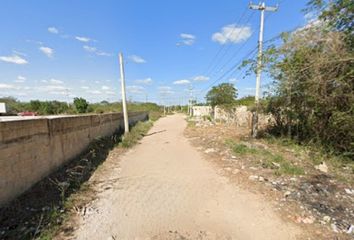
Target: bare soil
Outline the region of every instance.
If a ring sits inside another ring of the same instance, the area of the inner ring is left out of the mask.
[[[227,176],[214,164],[206,159],[200,151],[190,143],[184,134],[187,123],[182,115],[173,115],[158,120],[148,134],[142,139],[140,144],[121,156],[115,155],[113,150],[108,159],[90,180],[96,194],[94,200],[83,208],[77,209],[76,217],[68,220],[66,224],[71,225],[74,230],[69,236],[64,233],[57,235],[58,239],[67,238],[78,239],[204,239],[308,239],[308,235],[304,230],[288,219],[283,218],[275,207],[274,203],[261,194],[241,187]]]
[[[347,191],[353,188],[353,174],[348,166],[339,162],[330,163],[327,158],[328,172],[323,172],[315,168],[318,160],[314,158],[314,153],[305,148],[297,146],[286,146],[275,143],[268,142],[262,139],[256,140],[249,138],[250,133],[248,129],[240,128],[233,124],[214,123],[200,120],[202,121],[191,122],[185,132],[190,141],[219,172],[240,188],[262,194],[269,202],[273,202],[275,208],[285,221],[291,221],[308,234],[308,239],[326,239],[330,240],[353,239],[354,209],[354,195]],[[227,143],[230,139],[236,144],[243,144],[254,151],[249,154],[242,154],[233,151]],[[282,160],[281,164],[287,164],[303,171],[295,173],[279,171],[279,164],[271,161],[280,156]],[[261,154],[267,154],[272,156],[271,160],[266,159],[270,157]]]

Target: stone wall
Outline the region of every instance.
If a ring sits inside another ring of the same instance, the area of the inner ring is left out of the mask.
[[[251,129],[252,125],[252,112],[248,110],[247,106],[241,106],[237,107],[227,110],[225,110],[220,107],[216,106],[214,109],[214,120],[219,121],[220,121],[232,124],[236,124],[236,126],[241,127],[247,128]],[[260,130],[264,129],[270,125],[274,120],[272,116],[270,115],[260,114],[258,115],[259,121],[258,125]]]
[[[195,117],[196,117],[211,116],[212,112],[212,107],[210,106],[193,106],[192,109],[192,116]]]
[[[0,122],[0,206],[24,192],[37,182],[48,175],[66,162],[74,158],[87,148],[90,142],[96,138],[101,137],[110,136],[116,131],[124,128],[123,116],[119,113],[110,113],[112,114],[69,116],[62,116],[54,117],[16,120]],[[138,121],[142,121],[148,119],[148,113],[144,112],[129,114],[129,123],[133,124]]]

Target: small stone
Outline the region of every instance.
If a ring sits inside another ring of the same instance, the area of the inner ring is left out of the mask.
[[[328,223],[331,221],[331,217],[327,216],[324,216],[323,218],[323,222],[324,221]]]
[[[236,156],[232,155],[231,157],[232,159],[236,159]]]
[[[345,192],[350,195],[354,195],[354,190],[350,189],[345,189]]]
[[[354,232],[354,225],[350,225],[350,226],[346,232],[348,234],[350,234]]]
[[[308,216],[310,217],[307,217],[303,219],[302,220],[303,223],[306,224],[313,224],[315,220],[316,219],[312,216]]]
[[[332,230],[337,233],[339,232],[337,227],[333,222],[331,225]]]
[[[212,153],[216,152],[216,150],[212,148],[209,148],[204,151],[206,153]]]
[[[257,181],[259,177],[257,176],[251,175],[250,177],[249,175],[249,180],[255,181],[256,179]]]
[[[325,162],[320,162],[322,163],[316,166],[315,165],[315,169],[316,169],[322,172],[327,173],[328,171],[328,167]]]
[[[275,167],[280,168],[280,164],[275,162],[272,162],[272,163]]]
[[[238,169],[234,169],[232,172],[232,174],[237,174],[241,171]]]
[[[290,191],[286,191],[284,194],[285,199],[286,198],[291,195],[291,192]]]
[[[258,176],[258,180],[261,182],[264,182],[266,180],[261,176],[259,178]]]

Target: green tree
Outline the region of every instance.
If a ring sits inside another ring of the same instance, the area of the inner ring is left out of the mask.
[[[87,101],[83,98],[74,98],[74,104],[76,109],[78,113],[86,113],[89,105]]]
[[[282,34],[282,45],[272,46],[265,50],[263,58],[263,70],[268,72],[274,80],[273,88],[269,97],[266,111],[272,113],[276,123],[273,133],[286,134],[290,137],[294,137],[300,141],[320,144],[329,150],[352,157],[354,156],[354,72],[353,38],[351,33],[353,29],[353,22],[348,20],[348,16],[353,16],[353,6],[352,1],[340,0],[335,0],[323,5],[327,1],[313,0],[309,5],[319,7],[319,19],[316,23],[288,34]],[[255,68],[256,59],[246,61],[252,73]]]
[[[207,93],[206,97],[207,103],[214,107],[214,106],[219,105],[226,105],[235,103],[237,96],[237,90],[233,84],[229,83],[223,83],[216,86],[215,86]]]

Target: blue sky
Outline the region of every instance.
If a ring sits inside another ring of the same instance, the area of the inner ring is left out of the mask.
[[[0,4],[0,28],[2,33],[0,40],[0,96],[12,96],[25,101],[33,99],[72,101],[72,97],[83,97],[92,102],[97,102],[102,100],[115,101],[120,99],[118,53],[123,52],[125,59],[126,82],[129,100],[138,101],[149,101],[168,104],[186,103],[192,88],[192,93],[201,102],[210,86],[224,82],[233,82],[238,89],[239,96],[254,95],[255,77],[251,75],[245,78],[242,71],[233,71],[223,76],[227,72],[257,46],[260,11],[247,9],[248,0],[199,1],[181,0],[177,1],[97,0],[2,0]],[[279,11],[275,13],[266,13],[265,40],[272,38],[280,33],[306,24],[306,19],[301,11],[306,5],[306,0],[270,0],[265,3],[272,6],[280,2]],[[264,85],[271,80],[265,76],[262,80]]]

